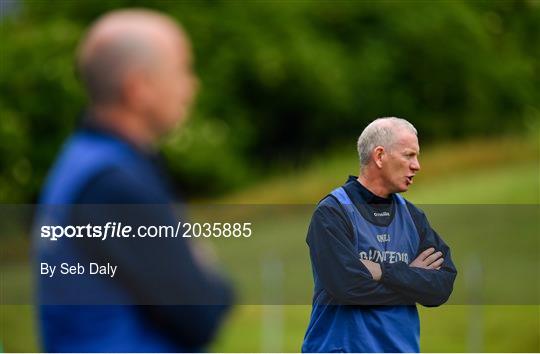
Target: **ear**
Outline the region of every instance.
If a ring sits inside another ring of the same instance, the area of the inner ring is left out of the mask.
[[[131,71],[126,74],[122,83],[122,98],[125,105],[134,111],[139,112],[145,109],[148,99],[150,93],[149,90],[151,85],[147,82],[146,77],[142,72]]]
[[[384,157],[385,153],[385,151],[384,147],[380,146],[378,146],[373,150],[372,155],[372,160],[374,161],[378,168],[382,168],[382,161]]]

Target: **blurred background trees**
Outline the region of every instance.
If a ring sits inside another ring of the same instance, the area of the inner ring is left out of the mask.
[[[76,44],[90,23],[107,10],[124,6],[151,7],[165,12],[179,19],[191,37],[195,53],[195,67],[201,81],[201,89],[190,121],[181,134],[172,134],[162,147],[174,177],[188,197],[205,197],[240,188],[283,167],[302,165],[318,154],[336,146],[349,146],[353,152],[355,139],[367,123],[377,117],[394,115],[409,119],[418,127],[422,142],[459,139],[474,136],[499,135],[537,128],[540,115],[540,1],[479,1],[397,2],[343,1],[93,1],[25,1],[3,2],[0,25],[0,202],[31,202],[35,200],[44,177],[64,139],[76,125],[85,105],[85,96],[75,73],[73,61]]]

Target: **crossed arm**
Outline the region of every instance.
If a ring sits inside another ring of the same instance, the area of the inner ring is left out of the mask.
[[[444,260],[443,255],[441,251],[435,251],[435,248],[432,247],[427,249],[420,253],[417,257],[409,266],[424,269],[440,270],[442,264]],[[375,281],[380,281],[382,276],[382,269],[380,264],[369,260],[360,260],[368,270]]]
[[[450,249],[430,226],[425,217],[420,211],[414,216],[422,221],[418,231],[421,237],[420,252],[410,265],[403,262],[389,263],[390,262],[377,263],[369,261],[360,261],[355,251],[350,223],[337,204],[331,198],[322,202],[314,213],[308,233],[307,241],[309,246],[312,263],[325,290],[341,304],[364,305],[387,305],[392,304],[403,305],[417,303],[427,306],[438,306],[446,302],[452,291],[457,272],[451,258]]]

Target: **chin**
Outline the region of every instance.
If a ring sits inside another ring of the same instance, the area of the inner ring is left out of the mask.
[[[400,188],[399,188],[397,192],[395,193],[403,193],[408,191],[409,187],[408,186],[404,186]]]

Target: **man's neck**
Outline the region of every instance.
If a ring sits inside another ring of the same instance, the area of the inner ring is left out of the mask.
[[[375,177],[367,171],[361,171],[357,180],[360,183],[373,194],[382,198],[389,198],[390,194],[384,186],[384,181],[380,178]]]
[[[92,108],[90,111],[91,118],[95,124],[118,136],[141,149],[146,151],[147,150],[152,150],[156,140],[151,131],[142,125],[143,120],[126,111],[119,108]]]

